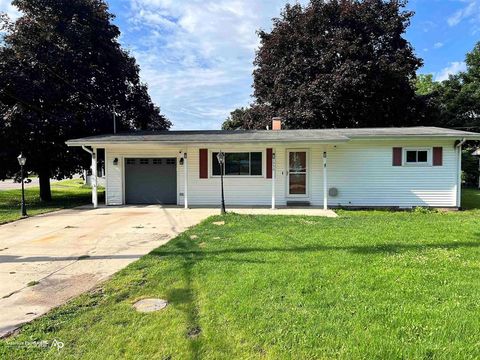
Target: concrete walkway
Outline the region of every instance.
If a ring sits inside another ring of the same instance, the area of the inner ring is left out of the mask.
[[[4,336],[17,328],[22,324],[42,315],[51,309],[88,290],[117,271],[194,225],[211,215],[218,214],[218,209],[198,209],[186,210],[179,208],[163,208],[156,206],[129,207],[87,208],[78,208],[37,216],[0,226],[0,336]]]
[[[259,215],[288,215],[311,216],[332,217],[336,217],[338,216],[334,211],[330,210],[325,210],[322,208],[309,207],[305,208],[297,207],[286,207],[282,208],[273,209],[265,208],[228,208],[227,211],[236,213],[240,214]]]

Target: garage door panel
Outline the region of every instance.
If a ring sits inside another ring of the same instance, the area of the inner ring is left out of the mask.
[[[127,204],[177,204],[176,158],[130,158],[125,160],[125,195]]]

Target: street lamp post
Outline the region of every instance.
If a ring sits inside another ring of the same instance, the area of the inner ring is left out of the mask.
[[[26,157],[24,157],[22,153],[17,158],[19,164],[21,168],[21,183],[22,191],[21,210],[21,215],[22,217],[26,217],[27,215],[25,202],[24,185],[24,166],[26,163]]]
[[[225,207],[224,194],[224,188],[223,181],[224,169],[225,155],[226,154],[221,151],[217,154],[217,159],[219,163],[221,172],[221,213],[222,215],[226,213]]]

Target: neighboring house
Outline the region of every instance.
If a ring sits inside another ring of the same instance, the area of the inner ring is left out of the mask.
[[[480,134],[434,127],[293,130],[280,130],[279,120],[274,118],[272,130],[142,132],[96,136],[67,141],[68,146],[82,146],[94,155],[97,149],[105,149],[106,179],[106,205],[139,204],[170,204],[188,206],[207,206],[218,205],[220,201],[220,168],[215,154],[221,151],[226,153],[224,185],[226,205],[265,206],[308,205],[330,207],[411,207],[418,206],[441,207],[460,207],[461,161],[461,147],[465,140],[480,140]]]

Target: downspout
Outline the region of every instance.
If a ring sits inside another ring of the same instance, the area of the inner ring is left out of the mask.
[[[462,145],[467,141],[464,137],[455,147],[457,151],[457,189],[456,200],[457,208],[461,208],[461,172],[462,152]]]
[[[93,150],[88,149],[86,146],[82,145],[82,149],[89,153],[91,155],[92,159],[92,166],[91,164],[92,172],[92,177],[91,181],[92,191],[92,203],[94,208],[98,208],[98,204],[97,183],[97,170],[96,153],[95,149]]]

